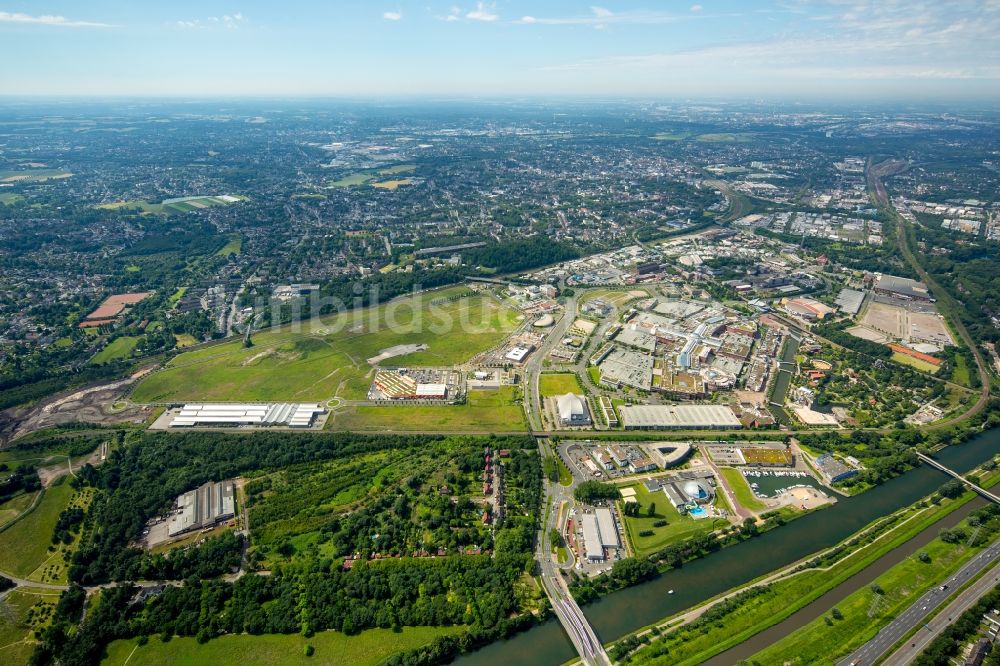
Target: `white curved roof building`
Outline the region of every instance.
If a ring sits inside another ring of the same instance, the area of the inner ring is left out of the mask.
[[[556,402],[557,409],[560,422],[564,425],[586,425],[590,423],[589,411],[586,402],[583,397],[572,393],[568,393],[559,397]]]

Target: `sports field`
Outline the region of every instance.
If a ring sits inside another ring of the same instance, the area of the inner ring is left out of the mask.
[[[568,393],[582,394],[583,391],[576,375],[571,373],[544,373],[539,376],[539,391],[542,398],[564,395]]]
[[[301,323],[298,330],[290,326],[253,334],[251,348],[245,348],[240,339],[178,355],[162,370],[146,377],[136,388],[131,399],[141,403],[192,400],[247,401],[321,401],[336,396],[348,399],[365,399],[374,369],[365,360],[394,345],[427,344],[427,350],[392,358],[393,366],[448,366],[463,362],[477,353],[499,344],[517,325],[517,314],[488,295],[459,296],[468,292],[463,286],[401,298],[385,305],[353,311]]]
[[[335,411],[327,422],[327,429],[361,431],[479,431],[483,433],[522,432],[526,430],[523,408],[515,399],[513,387],[501,387],[498,391],[469,391],[466,404],[454,405],[407,405],[343,407]]]
[[[155,636],[144,646],[136,648],[137,640],[121,640],[111,643],[107,649],[107,658],[102,661],[103,666],[121,666],[125,664],[142,664],[146,666],[192,666],[206,664],[240,664],[244,666],[289,666],[297,664],[371,666],[381,663],[392,654],[426,645],[438,637],[458,633],[463,627],[404,627],[400,632],[384,629],[371,629],[353,636],[331,631],[320,632],[308,639],[300,634],[278,635],[274,634],[258,635],[222,636],[200,645],[194,637],[176,637],[165,643]],[[305,657],[304,650],[306,645],[312,645],[315,651],[311,657]]]

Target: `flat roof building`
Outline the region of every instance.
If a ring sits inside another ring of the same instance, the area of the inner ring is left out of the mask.
[[[700,404],[698,405],[657,405],[625,406],[619,407],[619,413],[625,429],[644,429],[648,430],[667,429],[737,429],[743,426],[731,408],[722,405]]]
[[[903,299],[929,302],[934,300],[930,294],[926,284],[912,279],[889,275],[881,274],[877,279],[874,289],[876,293]]]
[[[580,522],[583,533],[585,552],[587,560],[593,562],[599,562],[605,559],[603,546],[601,542],[600,531],[598,525],[598,520],[595,514],[582,514],[580,518]]]
[[[305,427],[311,426],[317,414],[323,414],[325,410],[322,405],[315,403],[283,403],[261,404],[215,403],[184,404],[178,414],[174,416],[170,422],[170,427],[200,427],[249,426],[268,427],[272,426]]]
[[[186,532],[209,527],[235,516],[234,485],[232,480],[216,482],[208,482],[196,489],[180,495],[177,500],[178,512],[170,520],[168,527],[168,535],[172,537]]]
[[[597,507],[595,511],[601,543],[602,546],[608,548],[619,548],[621,544],[615,520],[611,509],[604,507]]]
[[[530,347],[524,347],[518,346],[513,348],[505,355],[505,359],[519,363],[524,361],[525,359],[530,353],[532,351]]]

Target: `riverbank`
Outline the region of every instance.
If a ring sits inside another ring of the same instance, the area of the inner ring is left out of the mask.
[[[668,654],[675,664],[700,664],[740,644],[763,631],[784,621],[855,576],[877,564],[887,554],[929,531],[936,533],[944,519],[973,502],[977,496],[970,492],[954,500],[946,500],[937,505],[926,506],[926,499],[911,505],[896,513],[897,522],[869,543],[863,536],[878,527],[886,519],[881,519],[844,542],[816,556],[732,591],[681,615],[668,618],[617,643],[611,650],[613,655],[624,656],[640,645],[639,640],[657,635],[670,626],[670,632],[651,646],[641,648],[635,652],[631,663],[641,664],[650,659]],[[820,562],[835,553],[836,561],[825,566],[809,566]],[[704,625],[722,622],[725,626],[703,631]],[[1000,481],[999,472],[989,482]]]
[[[939,472],[923,465],[885,482],[860,495],[841,499],[836,505],[793,521],[784,526],[686,564],[649,582],[612,593],[585,608],[586,616],[605,643],[680,614],[740,587],[770,575],[775,571],[813,557],[852,538],[860,531],[934,492],[947,479]],[[574,650],[557,623],[546,622],[509,640],[499,642],[459,658],[456,663],[466,666],[475,666],[506,662],[537,666],[560,664],[575,658]],[[963,444],[946,448],[938,456],[942,463],[963,474],[1000,452],[1000,428],[980,434]]]

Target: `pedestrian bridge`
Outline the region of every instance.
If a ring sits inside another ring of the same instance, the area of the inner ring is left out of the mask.
[[[985,498],[995,503],[1000,504],[1000,497],[966,479],[957,473],[930,457],[918,452],[916,455],[921,461],[959,480],[966,485],[972,490]]]

